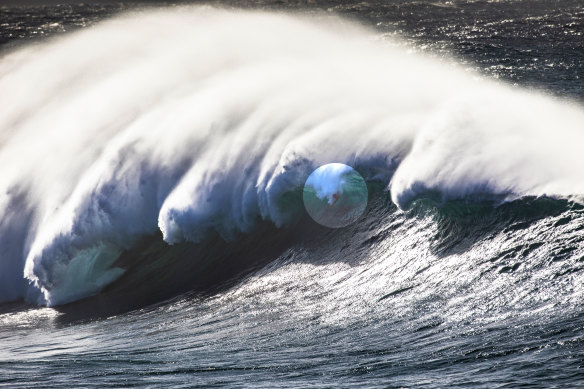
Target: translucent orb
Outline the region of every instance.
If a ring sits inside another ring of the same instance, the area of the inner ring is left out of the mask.
[[[345,227],[358,219],[366,208],[368,197],[368,191],[364,180],[361,175],[350,166],[339,163],[329,163],[318,168],[307,178],[303,192],[303,200],[306,210],[313,220],[326,227],[335,228]]]

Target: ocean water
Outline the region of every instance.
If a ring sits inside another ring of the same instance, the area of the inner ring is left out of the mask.
[[[231,2],[218,4],[0,6],[0,386],[9,388],[134,387],[584,387],[584,9],[580,1],[407,1],[391,2]],[[327,163],[343,163],[354,168],[367,182],[368,204],[362,216],[352,224],[338,229],[320,226],[305,212],[302,187],[312,171]]]

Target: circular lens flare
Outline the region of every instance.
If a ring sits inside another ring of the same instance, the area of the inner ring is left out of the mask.
[[[339,163],[331,163],[319,167],[310,175],[306,181],[303,192],[303,201],[306,209],[311,218],[321,225],[332,228],[344,227],[356,221],[363,213],[367,205],[368,193],[365,182],[361,175],[350,166]]]

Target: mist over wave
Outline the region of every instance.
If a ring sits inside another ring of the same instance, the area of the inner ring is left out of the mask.
[[[25,47],[3,56],[0,61],[0,302],[22,298],[39,304],[58,305],[95,294],[124,274],[114,261],[143,237],[161,232],[166,243],[199,242],[215,232],[229,242],[242,233],[250,233],[261,219],[280,227],[293,226],[302,210],[288,205],[284,196],[302,186],[310,173],[323,163],[338,162],[353,166],[369,181],[382,181],[398,208],[408,209],[416,199],[432,194],[442,201],[459,199],[504,201],[530,195],[579,199],[584,193],[584,156],[580,149],[584,141],[584,111],[581,106],[482,78],[453,63],[412,53],[402,46],[378,39],[375,33],[344,20],[327,17],[306,17],[197,7],[134,12],[43,44]]]

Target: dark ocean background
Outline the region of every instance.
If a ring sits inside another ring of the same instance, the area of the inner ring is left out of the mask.
[[[39,303],[25,293],[0,305],[0,386],[9,388],[134,387],[338,387],[399,388],[419,387],[548,388],[584,387],[584,205],[568,196],[495,193],[487,187],[479,193],[450,197],[426,187],[408,199],[396,201],[386,188],[402,157],[384,158],[384,172],[369,159],[353,157],[353,167],[366,178],[370,200],[364,214],[355,224],[339,229],[322,228],[306,215],[298,187],[276,196],[283,223],[263,217],[251,227],[234,231],[219,224],[201,239],[191,237],[168,244],[168,230],[144,233],[123,248],[110,266],[123,269],[123,274],[88,298],[81,295]],[[570,104],[581,111],[584,98],[584,2],[575,0],[473,1],[403,1],[379,2],[308,1],[222,2],[222,6],[235,13],[241,8],[322,18],[333,13],[373,28],[375,40],[435,58],[455,58],[460,71],[474,72],[562,104]],[[149,12],[154,4],[87,4],[42,6],[0,6],[0,58],[45,45],[126,11]],[[35,274],[46,274],[45,289],[58,290],[45,255]],[[14,215],[0,215],[5,220],[19,220],[34,212],[13,200]],[[8,238],[0,238],[0,265],[9,262]],[[298,158],[284,168],[299,166],[306,161]],[[10,237],[11,230],[2,223],[0,231]]]

